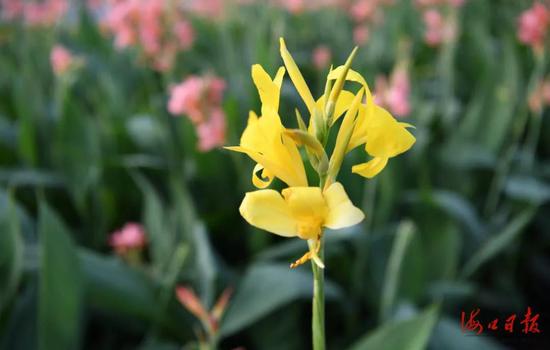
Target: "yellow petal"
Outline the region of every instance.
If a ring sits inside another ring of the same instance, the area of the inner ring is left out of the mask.
[[[414,136],[402,125],[394,119],[388,111],[378,106],[374,106],[374,112],[370,118],[367,118],[367,135],[366,150],[370,156],[377,157],[390,158],[400,154],[410,149],[415,142]]]
[[[324,226],[328,227],[332,229],[337,229],[352,226],[362,221],[365,217],[363,212],[358,208],[353,205],[341,184],[337,182],[335,182],[324,191],[324,197],[328,206],[329,211],[325,221]]]
[[[287,49],[283,38],[280,38],[280,53],[288,72],[291,79],[299,94],[304,101],[310,113],[313,113],[313,109],[315,108],[315,101],[300,71],[292,57]]]
[[[272,108],[277,112],[279,107],[280,89],[282,79],[284,75],[284,68],[280,69],[279,70],[276,77],[278,84],[276,82],[272,81],[270,77],[260,64],[256,64],[252,66],[252,77],[258,91],[262,103],[262,107],[267,106]]]
[[[255,161],[260,164],[266,169],[268,169],[270,174],[280,179],[288,185],[291,186],[303,186],[307,185],[307,178],[305,178],[305,173],[297,175],[293,168],[286,168],[284,164],[281,164],[275,161],[261,153],[257,151],[249,149],[239,146],[229,146],[224,148],[232,151],[244,153],[246,154]]]
[[[286,71],[284,67],[279,67],[279,68],[273,81],[277,86],[280,89],[282,85],[283,78]]]
[[[358,116],[357,116],[354,130],[347,147],[346,154],[358,146],[366,143],[367,135],[367,118],[368,108],[363,104],[359,106]]]
[[[321,233],[321,227],[328,212],[328,208],[321,191],[320,187],[291,187],[283,190],[282,194],[288,204],[290,210],[292,215],[298,223],[297,233],[300,238],[305,239],[316,239]]]
[[[349,109],[348,109],[340,127],[337,137],[333,153],[330,160],[327,183],[325,184],[330,185],[336,178],[341,166],[353,133],[355,129],[356,117],[364,89],[361,88],[357,95],[354,98]]]
[[[377,175],[386,165],[388,161],[388,158],[375,158],[367,162],[356,165],[352,167],[352,172],[358,174],[367,178],[371,178]]]
[[[325,202],[320,187],[288,187],[281,192],[283,196],[288,203],[294,217],[306,219],[315,218],[322,220],[326,214],[328,209]]]
[[[244,219],[250,224],[256,227],[284,237],[292,237],[297,235],[296,229],[298,224],[291,214],[289,206],[277,191],[267,189],[253,192],[248,192],[242,202],[239,210]]]
[[[264,168],[264,166],[260,164],[256,164],[256,165],[253,170],[252,175],[252,179],[253,183],[257,188],[261,188],[262,189],[268,187],[271,183],[273,179],[273,175],[268,171]],[[262,171],[261,177],[258,176],[258,172],[259,172]]]
[[[371,93],[369,88],[368,85],[363,77],[357,72],[352,69],[349,69],[348,74],[347,72],[346,80],[351,81],[353,81],[361,84],[365,89],[367,95]],[[341,65],[331,71],[326,79],[335,80],[341,75],[345,68],[345,66]]]

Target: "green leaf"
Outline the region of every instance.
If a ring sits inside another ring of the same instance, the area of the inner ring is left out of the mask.
[[[313,281],[312,274],[301,268],[291,270],[287,265],[265,264],[258,264],[252,266],[247,272],[238,288],[222,321],[220,332],[221,336],[227,336],[243,329],[279,307],[299,298],[312,297]],[[333,297],[339,294],[339,289],[329,282],[325,280],[325,293],[327,298]]]
[[[505,348],[492,341],[489,337],[481,336],[475,336],[464,334],[460,328],[458,319],[454,320],[444,318],[439,321],[434,330],[430,343],[430,348],[436,349],[455,350],[473,349],[492,350],[501,350]]]
[[[80,210],[84,210],[84,201],[89,189],[97,183],[101,172],[99,139],[96,124],[89,116],[83,114],[73,103],[69,102],[64,111],[58,126],[55,137],[56,147],[55,159],[66,179]]]
[[[394,240],[393,247],[386,267],[384,283],[382,288],[382,292],[380,305],[379,320],[384,321],[389,317],[394,301],[396,295],[401,272],[401,266],[409,243],[415,230],[413,224],[407,221],[400,224],[397,230]]]
[[[495,256],[508,246],[523,230],[526,225],[530,222],[536,211],[534,208],[528,208],[523,211],[506,226],[501,232],[490,237],[473,255],[467,262],[464,267],[462,273],[462,277],[467,278],[486,262]]]
[[[19,284],[22,272],[23,256],[23,242],[21,237],[19,224],[15,206],[12,198],[0,193],[0,288],[0,315],[10,301]]]
[[[120,259],[113,257],[105,257],[87,250],[81,249],[79,252],[79,257],[85,281],[87,295],[91,304],[107,312],[128,316],[141,319],[152,319],[156,311],[156,306],[154,290],[154,284],[142,273],[131,268],[125,264]]]
[[[550,186],[536,178],[524,176],[520,177],[510,177],[505,184],[505,192],[509,197],[530,202],[534,204],[541,204],[549,200],[550,200]]]
[[[8,186],[19,187],[24,186],[47,187],[62,187],[64,184],[63,178],[58,174],[38,169],[0,169],[0,182],[4,183]]]
[[[152,258],[153,264],[157,271],[162,271],[166,268],[176,243],[173,231],[168,228],[164,205],[163,204],[155,189],[147,179],[137,173],[132,173],[132,176],[143,193],[144,215],[143,219],[150,244]]]
[[[83,290],[79,260],[72,240],[66,228],[57,216],[45,203],[41,203],[39,211],[40,261],[39,314],[39,349],[47,350],[78,349],[80,340],[81,300]]]
[[[383,325],[366,335],[350,348],[350,350],[399,350],[403,349],[412,350],[421,350],[426,348],[430,335],[438,317],[439,309],[437,305],[432,305],[425,311],[409,319],[390,322]]]

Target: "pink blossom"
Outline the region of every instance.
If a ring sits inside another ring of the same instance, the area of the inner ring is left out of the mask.
[[[326,68],[329,64],[331,60],[331,56],[332,56],[330,48],[324,45],[319,45],[321,46],[316,47],[313,52],[313,62],[315,67],[319,70]]]
[[[50,54],[50,60],[52,69],[56,75],[61,75],[65,73],[70,68],[74,58],[72,54],[64,47],[58,44],[53,47]]]
[[[357,22],[362,22],[367,20],[373,17],[378,5],[377,0],[362,0],[354,2],[350,9],[350,14],[353,20]]]
[[[190,48],[194,41],[195,34],[192,26],[190,22],[186,20],[180,20],[175,24],[174,29],[175,36],[179,40],[179,44],[182,49],[186,49]]]
[[[423,15],[423,19],[426,26],[426,31],[424,36],[427,44],[431,46],[436,46],[442,43],[444,40],[445,23],[443,17],[439,11],[435,9],[430,9],[425,11]]]
[[[175,61],[178,51],[190,49],[194,39],[194,32],[190,22],[186,20],[181,11],[174,3],[157,0],[111,0],[106,3],[105,15],[101,22],[103,28],[114,35],[115,46],[120,49],[132,46],[138,47],[143,58],[155,69],[161,71],[166,71],[170,69]]]
[[[376,87],[375,102],[380,105],[389,109],[391,113],[399,117],[407,116],[411,112],[410,100],[410,84],[407,70],[403,67],[399,67],[394,70],[391,77],[389,86],[386,78],[382,76],[378,77],[376,81]]]
[[[194,76],[190,76],[183,82],[175,86],[171,87],[171,96],[168,105],[168,111],[174,115],[178,115],[187,114],[190,119],[195,123],[200,123],[204,119],[201,110],[201,98],[203,87],[203,81],[200,77]]]
[[[223,0],[185,0],[184,5],[188,11],[196,15],[203,17],[210,18],[219,19],[223,17],[224,9],[224,5]]]
[[[525,11],[520,15],[519,20],[518,37],[521,42],[531,46],[536,49],[541,49],[544,45],[545,39],[550,21],[550,11],[542,4],[536,1],[531,8]]]
[[[209,118],[205,122],[197,124],[197,133],[199,141],[198,148],[201,151],[205,152],[217,147],[223,146],[225,143],[225,135],[226,127],[225,114],[221,108],[215,108],[211,110]]]
[[[281,6],[291,13],[296,14],[303,12],[305,9],[305,1],[303,0],[280,0],[280,2]]]
[[[353,37],[354,41],[357,45],[361,45],[365,44],[368,40],[370,33],[369,27],[365,24],[364,25],[360,25],[356,26],[353,32]]]
[[[171,87],[170,98],[168,102],[168,111],[175,116],[182,115],[187,115],[191,122],[195,125],[199,141],[197,146],[200,151],[207,151],[224,144],[225,140],[226,125],[225,116],[221,105],[226,84],[222,79],[210,76],[203,77],[195,76],[190,76],[181,83]]]
[[[23,20],[27,25],[34,26],[48,26],[53,24],[61,18],[65,14],[68,9],[68,4],[67,0],[45,0],[38,2],[32,2],[21,0],[1,0],[0,4],[2,9],[1,16],[9,20]]]
[[[129,222],[121,229],[112,233],[109,240],[110,245],[120,254],[123,254],[132,249],[139,249],[144,247],[147,241],[145,233],[143,227],[137,223]]]
[[[22,16],[24,8],[24,3],[20,0],[1,0],[0,3],[2,9],[1,18],[4,18],[8,20],[13,20],[17,18]]]

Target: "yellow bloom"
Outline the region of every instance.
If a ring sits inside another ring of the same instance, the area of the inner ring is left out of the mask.
[[[368,154],[373,157],[369,162],[356,165],[352,168],[352,172],[356,173],[365,177],[371,178],[378,174],[386,165],[389,158],[394,157],[406,151],[411,148],[415,141],[414,137],[406,128],[412,126],[406,123],[398,122],[388,111],[374,103],[372,95],[364,78],[357,71],[350,70],[346,77],[347,80],[359,83],[363,86],[366,96],[366,104],[361,104],[354,129],[347,148],[347,152],[362,144],[365,144],[365,149]],[[340,66],[330,72],[328,78],[332,80],[336,79],[344,68]]]
[[[258,163],[253,170],[252,179],[255,186],[259,188],[266,188],[271,182],[275,176],[290,186],[307,186],[307,178],[301,157],[296,145],[292,139],[283,133],[285,129],[277,112],[279,103],[280,88],[284,73],[284,68],[280,68],[273,82],[268,74],[258,65],[254,65],[252,69],[252,75],[262,101],[262,116],[258,117],[254,112],[250,112],[247,126],[241,137],[240,146],[225,147],[230,150],[244,153]],[[257,175],[261,171],[261,178]]]
[[[337,229],[352,226],[362,221],[364,217],[363,212],[352,204],[343,187],[340,183],[336,182],[323,191],[318,187],[290,187],[283,190],[281,194],[274,190],[266,189],[247,193],[239,209],[241,214],[249,224],[278,235],[286,237],[296,237],[314,242],[319,240],[323,226],[332,229]]]

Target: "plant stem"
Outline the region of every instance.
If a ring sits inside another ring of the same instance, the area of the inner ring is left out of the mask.
[[[314,350],[325,350],[325,328],[324,305],[324,269],[320,268],[314,261],[311,261],[314,281],[314,286],[312,308],[312,341]],[[321,247],[318,254],[321,259],[324,260],[323,245],[324,238],[321,235]]]

